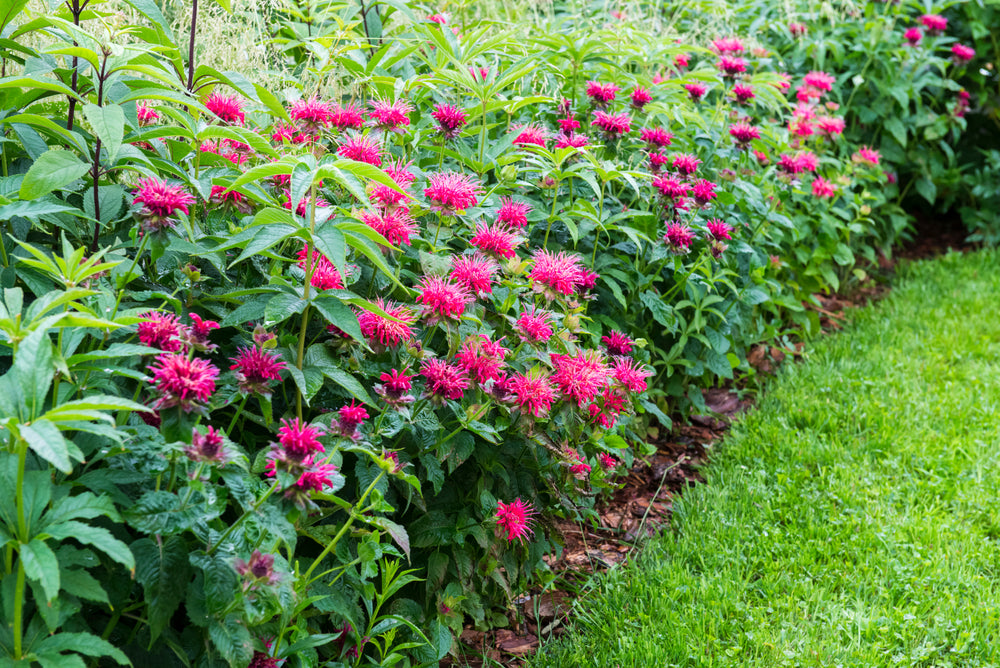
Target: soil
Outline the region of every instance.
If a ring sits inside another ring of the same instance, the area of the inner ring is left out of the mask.
[[[709,414],[691,416],[689,424],[676,424],[674,430],[649,441],[657,448],[654,455],[636,460],[611,499],[598,505],[599,526],[560,521],[554,526],[565,542],[561,553],[546,560],[566,589],[574,589],[595,574],[626,562],[644,541],[669,527],[674,500],[689,486],[704,481],[699,471],[708,459],[712,446],[726,433],[733,419],[754,403],[739,387],[729,385],[703,391]],[[468,628],[461,634],[462,655],[458,661],[447,659],[440,665],[475,668],[500,665],[518,668],[538,648],[540,639],[564,634],[573,596],[569,591],[563,590],[532,592],[518,600],[509,615],[510,627],[483,632]],[[869,272],[884,279],[892,274],[898,261],[923,259],[940,255],[951,249],[964,252],[976,247],[966,241],[967,232],[957,218],[928,218],[917,212],[913,239],[899,247],[891,259],[883,256]],[[889,290],[887,280],[870,280],[848,295],[815,295],[819,305],[806,305],[818,312],[825,333],[842,328],[848,310],[882,298]],[[763,345],[752,346],[746,357],[759,374],[772,375],[784,360],[798,358],[803,344],[799,343],[793,350]]]

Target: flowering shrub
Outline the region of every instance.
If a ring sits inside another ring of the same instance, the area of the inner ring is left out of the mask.
[[[864,277],[866,263],[891,248],[906,224],[882,161],[904,159],[851,103],[847,72],[826,70],[799,43],[821,31],[805,21],[776,40],[789,55],[782,64],[734,31],[700,45],[646,40],[634,26],[620,26],[636,48],[611,50],[613,30],[587,38],[557,27],[528,41],[396,4],[358,9],[356,31],[342,28],[352,17],[312,7],[278,27],[281,58],[302,86],[281,100],[268,88],[186,59],[154,5],[136,4],[138,27],[96,21],[104,6],[71,1],[65,17],[44,14],[1,26],[5,105],[0,209],[4,214],[1,328],[9,361],[1,410],[0,482],[17,506],[0,515],[0,537],[6,549],[0,646],[11,658],[53,665],[92,655],[127,665],[160,660],[186,665],[384,665],[432,663],[445,655],[463,624],[504,624],[504,605],[527,588],[559,541],[546,516],[588,517],[600,492],[613,488],[653,429],[705,407],[700,389],[749,370],[748,346],[819,324],[802,302]],[[350,96],[319,87],[335,72],[351,73]],[[923,23],[925,32],[892,48],[913,49],[947,26]]]

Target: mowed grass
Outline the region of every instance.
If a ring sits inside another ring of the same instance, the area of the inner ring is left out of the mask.
[[[707,482],[687,492],[675,506],[674,530],[649,544],[637,561],[600,579],[592,595],[576,603],[574,632],[542,649],[532,666],[854,666],[1000,666],[1000,261],[1000,253],[991,251],[946,257],[909,266],[887,300],[856,313],[847,331],[819,340],[803,364],[786,364],[755,410],[735,425],[705,470]]]

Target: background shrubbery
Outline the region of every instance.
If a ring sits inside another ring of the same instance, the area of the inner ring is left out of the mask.
[[[532,10],[488,5],[437,10],[398,2],[286,4],[268,11],[227,7],[188,6],[77,1],[48,8],[9,1],[0,5],[0,130],[4,374],[0,486],[17,504],[0,512],[0,542],[5,550],[0,646],[9,658],[51,666],[85,665],[90,658],[142,665],[412,665],[438,661],[464,624],[506,624],[506,605],[547,573],[543,556],[559,548],[546,516],[589,517],[597,500],[646,448],[645,436],[706,407],[700,390],[752,371],[745,354],[757,342],[796,338],[818,329],[814,293],[853,288],[906,233],[910,197],[956,204],[981,239],[995,238],[995,223],[982,209],[997,162],[961,145],[964,130],[995,119],[994,80],[951,50],[982,35],[990,9],[955,7],[942,34],[903,35],[934,9],[907,3],[861,3],[788,14],[762,2],[702,9],[557,5]],[[250,71],[226,71],[205,64],[221,52],[212,39],[240,22]]]

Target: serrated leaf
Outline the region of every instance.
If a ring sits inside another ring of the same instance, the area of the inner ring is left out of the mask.
[[[114,163],[121,146],[125,128],[125,118],[123,109],[119,106],[114,104],[99,106],[95,104],[85,104],[83,108],[83,112],[98,138],[102,141],[103,148],[107,151],[107,163]]]
[[[209,637],[224,659],[234,668],[248,665],[253,657],[253,641],[248,629],[239,617],[235,615],[229,615],[222,623],[214,620],[209,625]]]
[[[20,187],[19,194],[22,200],[34,200],[81,178],[91,166],[81,161],[74,153],[69,151],[50,149],[36,159],[26,173]]]
[[[60,584],[60,571],[58,561],[55,555],[45,542],[36,538],[25,544],[21,544],[19,550],[19,557],[22,561],[25,573],[27,577],[40,583],[45,594],[47,601],[53,601],[58,595]]]
[[[111,605],[108,596],[98,580],[85,570],[79,569],[61,569],[61,590],[79,598]]]
[[[124,653],[109,642],[93,634],[81,632],[62,632],[46,638],[38,645],[36,651],[43,652],[60,652],[71,651],[93,657],[109,657],[120,665],[131,666],[131,662]]]
[[[89,545],[99,550],[132,572],[135,567],[134,557],[126,544],[115,538],[107,529],[88,525],[75,521],[67,521],[57,525],[46,527],[46,533],[58,540],[72,538],[83,544]]]
[[[48,420],[36,420],[34,423],[21,425],[20,430],[21,435],[33,452],[47,461],[60,471],[67,474],[72,471],[71,454],[76,455],[74,459],[83,460],[82,454],[64,438],[56,425]]]
[[[171,618],[185,596],[187,582],[191,579],[192,570],[188,557],[188,549],[183,539],[179,536],[170,536],[159,545],[149,538],[144,538],[132,543],[131,548],[137,559],[136,579],[144,590],[151,636],[154,641],[169,624]]]
[[[126,520],[129,524],[144,533],[167,536],[187,531],[209,519],[205,514],[205,510],[192,503],[184,504],[177,494],[163,490],[158,491],[152,490],[142,495],[133,506],[123,513]]]
[[[279,293],[269,300],[265,309],[265,325],[271,327],[283,321],[297,313],[301,313],[308,303],[297,296],[286,293]]]

